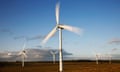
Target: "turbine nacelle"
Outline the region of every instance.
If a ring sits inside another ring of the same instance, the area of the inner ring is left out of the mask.
[[[25,57],[27,57],[26,52],[24,49],[23,51],[21,51],[18,55]]]
[[[59,51],[52,50],[49,52],[53,55],[57,54],[58,52]]]
[[[6,54],[9,56],[10,56],[13,54],[11,53]]]
[[[57,28],[60,29],[65,29],[61,26],[64,24],[57,24]]]

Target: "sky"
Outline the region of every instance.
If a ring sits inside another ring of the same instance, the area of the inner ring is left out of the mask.
[[[109,53],[111,52],[113,48],[118,48],[118,50],[113,52],[113,53],[120,54],[120,27],[120,1],[118,0],[59,0],[60,4],[60,22],[61,24],[65,24],[73,26],[78,27],[83,30],[82,34],[79,36],[71,32],[64,30],[63,31],[63,49],[68,52],[73,54],[74,57],[91,57],[95,55],[93,54],[99,53],[104,54]],[[22,50],[23,45],[25,41],[25,38],[29,39],[26,44],[26,49],[29,48],[38,48],[42,49],[49,48],[58,49],[58,32],[50,39],[48,41],[45,45],[45,47],[39,47],[42,40],[55,26],[56,22],[55,15],[55,6],[58,0],[0,0],[0,51],[17,51]],[[115,39],[119,40],[117,44],[115,43],[110,43],[108,42]]]

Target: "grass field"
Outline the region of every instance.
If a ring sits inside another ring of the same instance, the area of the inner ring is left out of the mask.
[[[58,62],[55,64],[54,64],[51,62],[29,62],[25,63],[25,67],[21,67],[21,63],[19,62],[14,63],[16,62],[0,62],[0,72],[59,72],[59,66]],[[78,62],[80,61],[69,62],[65,61],[67,62],[64,62],[64,72],[120,72],[120,64],[119,62],[115,62],[111,64],[110,64],[107,62],[100,62],[98,65],[94,62]]]

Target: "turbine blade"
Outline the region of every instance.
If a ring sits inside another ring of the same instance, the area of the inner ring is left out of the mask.
[[[54,52],[52,51],[49,52],[52,54],[54,54]]]
[[[60,6],[59,1],[56,5],[56,23],[59,24],[59,9],[60,8],[59,4]]]
[[[47,36],[43,39],[42,44],[45,44],[48,40],[50,38],[54,35],[57,30],[57,25]]]
[[[27,57],[26,53],[23,53],[25,59]]]
[[[28,39],[24,38],[23,50],[25,49],[27,40]]]
[[[81,35],[83,30],[79,28],[71,26],[65,25],[60,25],[58,26],[69,31],[76,33],[76,34]]]
[[[18,54],[18,56],[22,55],[22,51],[21,50]]]

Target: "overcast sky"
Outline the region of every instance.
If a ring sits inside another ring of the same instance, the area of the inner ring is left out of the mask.
[[[120,42],[116,44],[117,43],[109,43],[109,41],[110,41],[116,38],[116,39],[120,40],[120,0],[60,0],[60,23],[78,27],[82,29],[83,29],[83,34],[80,36],[77,35],[68,31],[63,30],[63,49],[68,52],[75,54],[73,55],[78,57],[80,56],[84,57],[85,56],[93,56],[94,53],[108,53],[114,48],[118,48],[120,49]],[[0,51],[17,51],[22,49],[24,41],[24,38],[32,38],[32,40],[28,40],[27,43],[26,48],[35,48],[40,45],[40,43],[44,37],[46,35],[53,29],[56,23],[55,18],[55,8],[56,2],[59,0],[0,0]],[[45,47],[49,47],[54,49],[58,49],[58,32],[57,32],[54,37],[51,38],[45,45]],[[114,52],[119,54],[120,50],[116,52]]]

